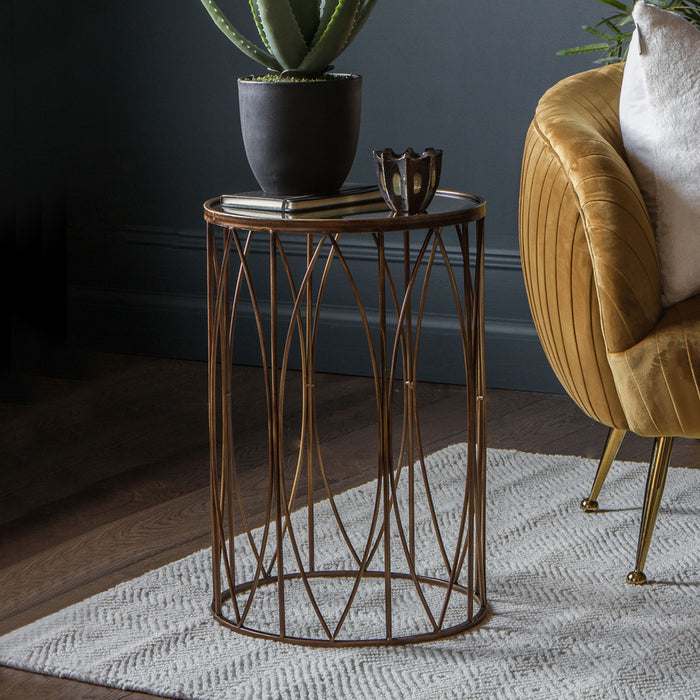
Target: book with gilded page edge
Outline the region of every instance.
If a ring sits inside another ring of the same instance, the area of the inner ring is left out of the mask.
[[[225,213],[237,216],[261,219],[290,219],[294,218],[301,219],[339,218],[364,214],[390,214],[391,211],[383,199],[375,201],[363,202],[338,206],[332,206],[308,210],[294,211],[287,211],[256,209],[249,207],[237,207],[222,205],[221,208]]]
[[[336,193],[324,195],[277,196],[260,191],[255,191],[221,196],[220,201],[222,207],[226,210],[233,208],[238,210],[247,209],[254,211],[266,211],[280,213],[290,213],[305,212],[358,204],[384,202],[377,185],[362,185],[350,184],[344,186]]]

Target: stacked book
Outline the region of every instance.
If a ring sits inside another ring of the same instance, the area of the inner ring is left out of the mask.
[[[377,186],[373,185],[345,185],[336,193],[324,195],[277,196],[259,191],[248,192],[231,195],[221,195],[220,206],[224,212],[240,216],[259,218],[336,218],[360,214],[390,212]]]

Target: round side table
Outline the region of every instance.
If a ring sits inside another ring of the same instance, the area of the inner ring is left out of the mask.
[[[394,645],[433,640],[464,632],[483,621],[488,611],[485,582],[485,494],[486,438],[483,292],[485,200],[469,194],[439,190],[426,213],[407,215],[380,212],[330,218],[228,213],[216,197],[203,205],[207,231],[210,457],[211,478],[213,614],[221,624],[246,635],[311,646]],[[377,480],[362,490],[369,504],[360,523],[355,506],[343,513],[347,501],[333,492],[331,472],[319,437],[316,382],[316,350],[324,293],[332,280],[340,277],[354,299],[372,367],[377,433]],[[442,283],[459,324],[465,388],[464,419],[465,460],[460,469],[461,511],[446,520],[436,517],[437,493],[433,493],[421,436],[418,402],[418,355],[427,294],[436,260],[444,270]],[[256,331],[245,338],[259,347],[267,421],[267,462],[264,466],[265,519],[261,528],[251,528],[238,469],[231,399],[245,402],[249,397],[237,395],[231,376],[236,321],[243,305],[254,319]],[[376,265],[376,308],[366,309],[367,284],[357,282],[343,246],[364,236]],[[300,427],[291,437],[284,417],[290,401],[300,405]],[[262,283],[251,273],[253,250],[266,255],[268,271]],[[306,252],[302,266],[290,263],[287,248],[303,244]],[[300,370],[299,390],[289,391],[292,356]],[[434,554],[426,563],[420,552]],[[470,223],[477,233],[470,241]]]

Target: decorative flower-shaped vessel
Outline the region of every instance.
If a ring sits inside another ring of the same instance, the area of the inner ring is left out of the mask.
[[[392,149],[387,148],[382,150],[373,151],[379,187],[383,197],[391,209],[398,214],[418,213],[427,209],[437,189],[441,172],[442,150],[427,147],[420,155],[410,148],[400,155],[395,153]]]

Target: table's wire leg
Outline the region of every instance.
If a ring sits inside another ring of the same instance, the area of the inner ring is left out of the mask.
[[[391,581],[391,506],[390,499],[393,461],[391,451],[391,435],[390,388],[387,374],[386,277],[386,261],[383,234],[376,234],[375,238],[378,251],[379,343],[379,367],[380,391],[378,420],[379,426],[379,462],[381,471],[383,506],[383,520],[382,533],[384,544],[385,620],[386,639],[392,639],[392,604]]]
[[[306,247],[306,264],[308,277],[305,297],[306,307],[304,341],[303,389],[304,395],[302,411],[304,418],[305,439],[307,462],[307,511],[308,551],[308,564],[310,573],[315,570],[314,494],[314,435],[315,407],[314,403],[315,393],[314,367],[315,363],[313,340],[313,278],[311,270],[315,261],[313,254],[313,234],[307,234]]]
[[[486,434],[487,422],[486,387],[485,354],[484,280],[485,234],[485,221],[482,217],[476,223],[477,239],[476,243],[477,253],[476,265],[477,275],[475,294],[476,298],[475,308],[476,330],[475,334],[478,338],[478,346],[475,359],[477,364],[477,394],[476,398],[478,434],[478,475],[476,481],[479,490],[475,500],[478,510],[478,516],[477,530],[479,534],[478,547],[475,560],[478,567],[476,573],[476,592],[483,604],[486,603],[485,562],[485,551],[486,547],[485,538],[485,481],[487,454],[487,438]]]
[[[416,437],[414,430],[414,426],[417,421],[416,370],[413,354],[412,306],[411,302],[413,277],[411,271],[410,231],[404,231],[404,300],[405,314],[403,328],[404,406],[404,423],[407,434],[405,438],[407,446],[409,523],[409,550],[411,558],[415,563],[415,456],[414,445]]]
[[[283,514],[285,497],[283,490],[283,477],[282,432],[281,417],[282,407],[279,400],[278,332],[277,281],[277,254],[278,238],[275,233],[270,233],[269,241],[270,324],[269,328],[270,366],[270,413],[272,419],[269,430],[269,435],[271,474],[275,496],[275,509],[276,545],[274,551],[277,561],[277,585],[279,620],[279,635],[283,639],[286,635],[284,560],[283,541]]]
[[[234,466],[231,407],[231,394],[232,348],[228,331],[230,314],[230,266],[231,230],[226,228],[224,240],[225,253],[222,257],[222,265],[219,281],[222,292],[219,321],[220,363],[220,400],[221,420],[220,424],[221,434],[221,466],[218,499],[220,506],[221,520],[226,522],[226,536],[222,534],[225,539],[222,549],[230,587],[235,585],[234,521],[232,497],[232,486]],[[235,612],[238,617],[237,607],[234,601]]]
[[[266,386],[269,405],[269,416],[277,416],[276,427],[269,423],[270,454],[278,454],[277,468],[271,470],[270,482],[278,496],[275,501],[281,506],[281,527],[277,528],[276,545],[266,569],[270,572],[278,566],[277,581],[282,574],[284,581],[290,576],[301,578],[309,600],[326,635],[331,638],[332,634],[317,602],[309,583],[312,570],[306,570],[291,520],[291,515],[306,457],[313,473],[314,445],[308,442],[307,435],[317,439],[313,381],[308,381],[306,369],[309,362],[313,374],[315,339],[314,325],[317,319],[303,323],[302,309],[313,292],[312,273],[327,238],[324,234],[313,252],[308,251],[307,267],[298,289],[281,239],[275,235],[276,245],[275,254],[285,273],[294,302],[286,334],[281,339],[281,354],[277,349],[276,378],[269,372]],[[302,374],[302,424],[300,430],[300,441],[291,489],[287,490],[284,468],[284,428],[283,423],[288,364],[295,328],[300,342]],[[288,540],[298,569],[294,571],[284,571],[284,561],[280,559],[280,552]],[[319,465],[329,491],[329,498],[350,550],[357,559],[333,502],[333,496],[328,484],[319,447],[318,452]],[[272,300],[273,313],[279,325],[278,299],[279,286],[277,275],[270,275],[275,279]],[[310,534],[313,540],[314,524],[312,520]],[[319,292],[318,306],[323,295],[321,288]],[[271,522],[269,509],[266,523]],[[254,582],[250,592],[256,591]]]
[[[232,558],[227,550],[225,531],[225,523],[228,519],[229,547],[233,544],[233,518],[230,500],[227,496],[231,490],[231,475],[233,467],[232,440],[230,433],[230,367],[230,349],[227,322],[229,311],[229,286],[231,229],[225,229],[222,254],[220,262],[217,254],[215,228],[209,224],[207,238],[208,262],[208,306],[209,328],[208,348],[210,457],[212,517],[212,557],[213,589],[218,598],[213,605],[220,614],[221,596],[221,563],[222,557],[229,589],[234,586],[235,579]],[[222,361],[219,392],[217,392],[217,347]],[[217,417],[217,404],[220,408],[221,418]],[[221,433],[221,443],[219,452],[219,429]]]
[[[266,567],[264,561],[269,539],[271,525],[273,520],[271,516],[273,507],[275,483],[271,472],[268,481],[268,488],[265,523],[259,549],[255,542],[247,517],[239,484],[236,476],[235,463],[231,458],[232,480],[245,533],[252,553],[256,562],[256,569],[242,612],[238,613],[238,602],[235,587],[229,581],[229,589],[236,614],[237,627],[243,629],[246,618],[252,606],[260,581],[271,577],[272,563]],[[250,298],[257,330],[261,356],[267,407],[268,429],[272,424],[272,403],[270,373],[267,348],[262,317],[247,258],[253,242],[253,232],[249,231],[243,246],[236,230],[230,230],[231,235],[226,239],[230,248],[233,241],[239,260],[239,269],[228,332],[230,345],[232,341],[236,315],[242,286],[245,281]],[[272,471],[272,456],[270,451],[268,462]]]
[[[216,411],[217,349],[218,319],[216,314],[218,265],[216,246],[216,227],[207,221],[207,286],[208,340],[208,375],[210,458],[210,490],[212,529],[212,575],[213,597],[212,607],[215,613],[221,614],[221,547],[218,523],[220,515],[216,496],[218,480],[217,419]]]
[[[478,502],[478,484],[479,472],[477,468],[477,454],[475,442],[477,438],[476,390],[474,334],[477,329],[478,320],[474,314],[475,292],[471,273],[468,224],[456,227],[462,255],[464,300],[462,338],[465,367],[467,399],[467,440],[468,444],[467,467],[467,484],[470,490],[468,495],[469,505],[466,542],[462,562],[466,557],[467,583],[470,594],[468,604],[468,618],[473,617],[475,541],[475,528],[479,523],[475,512]]]
[[[451,562],[446,562],[449,576],[449,581],[439,620],[440,627],[442,627],[454,588],[458,583],[463,567],[465,555],[473,553],[471,542],[473,535],[472,523],[473,517],[473,500],[471,490],[470,470],[473,436],[473,431],[468,430],[468,454],[465,477],[465,488],[461,514],[454,552],[454,556]],[[460,292],[449,255],[442,239],[442,232],[439,228],[435,233],[435,245],[440,251],[451,288],[460,324],[460,333],[464,355],[468,409],[467,409],[469,425],[474,414],[469,414],[473,401],[470,389],[473,385],[471,369],[472,365],[469,349],[469,308],[460,297]],[[468,267],[468,257],[464,257],[465,246],[458,227],[457,232],[460,239],[462,251],[462,265]],[[471,579],[468,577],[469,603],[468,617],[472,617],[472,592]],[[469,299],[468,289],[462,289],[463,299]],[[439,532],[437,522],[435,522],[435,528]],[[466,234],[466,228],[461,232]]]
[[[428,231],[422,248],[414,265],[414,285],[418,272],[418,268],[424,257],[425,252],[430,249],[421,286],[413,342],[412,355],[410,364],[413,368],[417,367],[420,342],[427,296],[433,269],[440,242],[440,228]],[[425,457],[418,415],[417,406],[414,407],[411,417],[415,434],[415,445],[427,502],[436,539],[445,566],[449,574],[452,569],[437,521],[436,513],[429,482],[429,478],[425,462]]]
[[[368,319],[361,304],[359,290],[355,283],[346,260],[339,246],[340,233],[324,235],[317,250],[327,241],[329,245],[329,250],[319,282],[313,317],[312,332],[310,347],[313,353],[312,364],[315,360],[315,351],[320,323],[320,316],[322,301],[330,274],[332,262],[337,259],[343,270],[349,283],[360,313],[363,326],[370,350],[376,391],[378,396],[376,365]],[[364,566],[361,558],[350,539],[339,512],[337,508],[322,456],[316,412],[309,413],[313,424],[312,433],[316,458],[320,475],[335,519],[349,552],[360,570],[364,571]],[[378,488],[382,487],[378,481]]]

